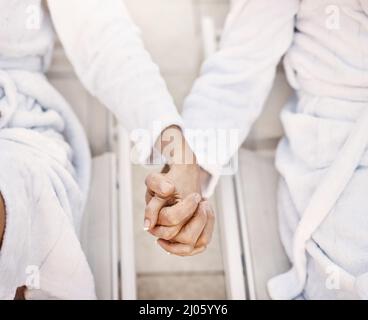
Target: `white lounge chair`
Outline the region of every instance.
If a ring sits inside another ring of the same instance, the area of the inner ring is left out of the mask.
[[[222,251],[224,262],[228,299],[269,299],[266,286],[269,279],[273,276],[287,270],[290,264],[279,239],[276,203],[276,198],[278,175],[274,165],[274,152],[278,141],[282,134],[282,128],[278,116],[279,112],[291,94],[291,90],[287,84],[284,73],[281,67],[277,71],[275,84],[262,115],[255,125],[244,146],[240,151],[238,157],[239,169],[235,175],[222,177],[216,192],[216,199],[219,213],[218,218],[221,233]],[[210,17],[202,17],[202,30],[205,55],[211,55],[217,47],[218,34]]]
[[[55,87],[59,90],[74,109],[86,131],[91,148],[93,158],[91,187],[81,232],[81,242],[94,275],[96,284],[97,295],[99,299],[136,299],[136,292],[132,202],[131,169],[129,155],[130,143],[124,130],[116,124],[111,113],[96,100],[87,93],[74,74],[72,67],[66,59],[61,44],[57,43],[54,54],[53,63],[48,73],[48,77]]]

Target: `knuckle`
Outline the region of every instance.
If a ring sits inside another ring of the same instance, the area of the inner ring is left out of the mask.
[[[182,210],[181,209],[180,215],[181,217],[185,217],[186,219],[190,219],[194,218],[198,215],[198,211],[196,207],[192,207],[194,208],[186,208]]]
[[[151,185],[154,182],[157,177],[157,173],[151,173],[146,177],[145,182],[145,183],[148,188],[150,184]]]
[[[170,225],[176,225],[180,224],[180,220],[178,216],[173,214],[169,214],[168,211],[165,211],[165,215],[166,219]]]
[[[188,234],[185,234],[183,237],[183,242],[187,244],[193,244],[194,241],[193,240],[192,236]]]
[[[168,227],[164,227],[160,226],[162,227],[158,227],[157,231],[155,232],[155,236],[162,239],[166,240],[170,240],[171,232],[169,228]]]
[[[167,213],[167,208],[165,207],[161,209],[159,213],[159,218],[160,224],[166,225],[167,224],[170,222],[169,219],[169,217]]]
[[[200,247],[207,246],[209,243],[209,238],[206,236],[204,236],[198,241],[197,246]]]
[[[170,235],[165,233],[161,235],[160,238],[164,240],[168,240],[166,241],[171,240],[171,237],[169,236]]]
[[[157,236],[160,236],[158,237],[164,240],[169,240],[171,239],[169,233],[167,232],[163,232]]]
[[[179,255],[184,257],[187,256],[191,256],[194,249],[194,247],[187,245],[183,247],[178,254]]]
[[[189,255],[193,252],[194,248],[193,246],[187,246],[183,249],[183,253],[186,255]]]
[[[166,233],[165,236],[168,238],[165,240],[171,240],[176,237],[176,236],[178,232],[177,228],[169,228]]]
[[[179,217],[176,216],[172,218],[172,224],[175,225],[179,225],[181,222],[179,218]]]
[[[145,179],[145,185],[148,187],[152,178],[152,174],[149,174]]]

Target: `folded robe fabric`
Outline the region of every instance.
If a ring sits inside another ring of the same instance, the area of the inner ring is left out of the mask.
[[[154,144],[162,129],[171,125],[181,125],[181,119],[157,67],[144,47],[139,30],[134,24],[122,0],[47,0],[0,0],[0,68],[1,72],[0,83],[0,190],[4,195],[7,207],[7,219],[4,242],[0,252],[0,298],[13,298],[17,286],[24,285],[31,271],[40,268],[41,272],[41,290],[30,290],[26,292],[27,298],[94,298],[92,277],[77,239],[78,227],[87,190],[89,175],[89,154],[84,133],[68,105],[48,83],[42,73],[46,71],[50,63],[54,39],[54,28],[77,75],[87,90],[115,114],[119,121],[132,135],[140,161],[144,163],[151,153]]]
[[[281,1],[259,0],[231,0],[231,13],[226,22],[219,50],[204,63],[201,74],[184,104],[183,113],[184,122],[189,129],[210,129],[239,130],[239,144],[223,145],[212,139],[206,143],[194,143],[188,138],[200,164],[213,175],[209,192],[213,188],[222,166],[226,164],[247,136],[253,124],[259,115],[272,86],[278,64],[283,57],[288,80],[295,93],[281,114],[285,135],[278,147],[276,165],[281,177],[278,200],[281,239],[294,268],[289,272],[271,280],[269,284],[270,297],[276,299],[331,299],[368,298],[368,214],[367,194],[368,186],[367,116],[368,102],[368,0],[285,0]],[[212,145],[219,146],[223,157],[214,164],[206,162]]]
[[[93,278],[77,237],[89,183],[90,157],[86,138],[79,123],[66,102],[47,81],[43,74],[24,71],[0,71],[0,191],[4,197],[6,208],[6,227],[2,247],[0,251],[0,299],[13,299],[17,288],[24,285],[29,286],[25,293],[27,299],[95,299],[95,294]]]

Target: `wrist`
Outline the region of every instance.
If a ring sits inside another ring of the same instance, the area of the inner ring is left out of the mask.
[[[168,166],[169,167],[169,171],[167,176],[171,179],[176,186],[176,189],[179,194],[184,197],[191,193],[196,192],[201,195],[202,194],[201,190],[200,173],[200,167],[196,164],[173,164]]]
[[[196,166],[197,162],[196,158],[188,143],[186,141],[182,132],[181,128],[175,126],[171,126],[162,131],[160,138],[157,142],[155,146],[156,149],[159,150],[166,160],[168,165],[187,165],[189,169],[191,165]]]
[[[193,178],[196,178],[201,176],[201,169],[198,164],[180,164],[174,163],[167,166],[173,171],[179,171],[184,172],[188,174],[192,174],[194,175]]]

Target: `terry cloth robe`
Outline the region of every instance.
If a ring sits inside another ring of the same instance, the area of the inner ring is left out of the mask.
[[[42,5],[40,0],[0,0],[0,190],[6,204],[6,223],[3,243],[0,249],[0,299],[13,299],[17,288],[27,284],[26,299],[95,299],[95,294],[93,277],[79,243],[78,232],[88,190],[90,174],[90,157],[87,140],[79,122],[68,104],[48,82],[44,74],[48,67],[52,51],[54,34],[51,19],[68,56],[85,87],[113,111],[124,126],[131,132],[138,129],[150,130],[157,121],[164,127],[171,125],[181,125],[181,120],[157,68],[144,48],[137,29],[130,19],[121,0],[50,0],[48,4],[51,17]],[[147,143],[140,148],[142,160],[150,154],[152,145]]]
[[[183,113],[186,129],[209,129],[238,130],[239,144],[225,145],[218,141],[197,142],[193,133],[187,136],[200,164],[213,175],[207,193],[211,193],[223,166],[228,162],[247,135],[253,123],[260,113],[271,88],[279,61],[285,55],[284,64],[289,83],[295,89],[295,93],[281,114],[285,135],[278,147],[276,158],[276,166],[281,176],[278,197],[278,205],[281,239],[292,264],[292,269],[287,273],[270,280],[268,284],[270,296],[275,299],[340,299],[368,298],[368,108],[368,0],[233,0],[219,50],[204,63],[201,73],[185,103]],[[216,162],[207,160],[210,146],[217,143],[222,158]]]

